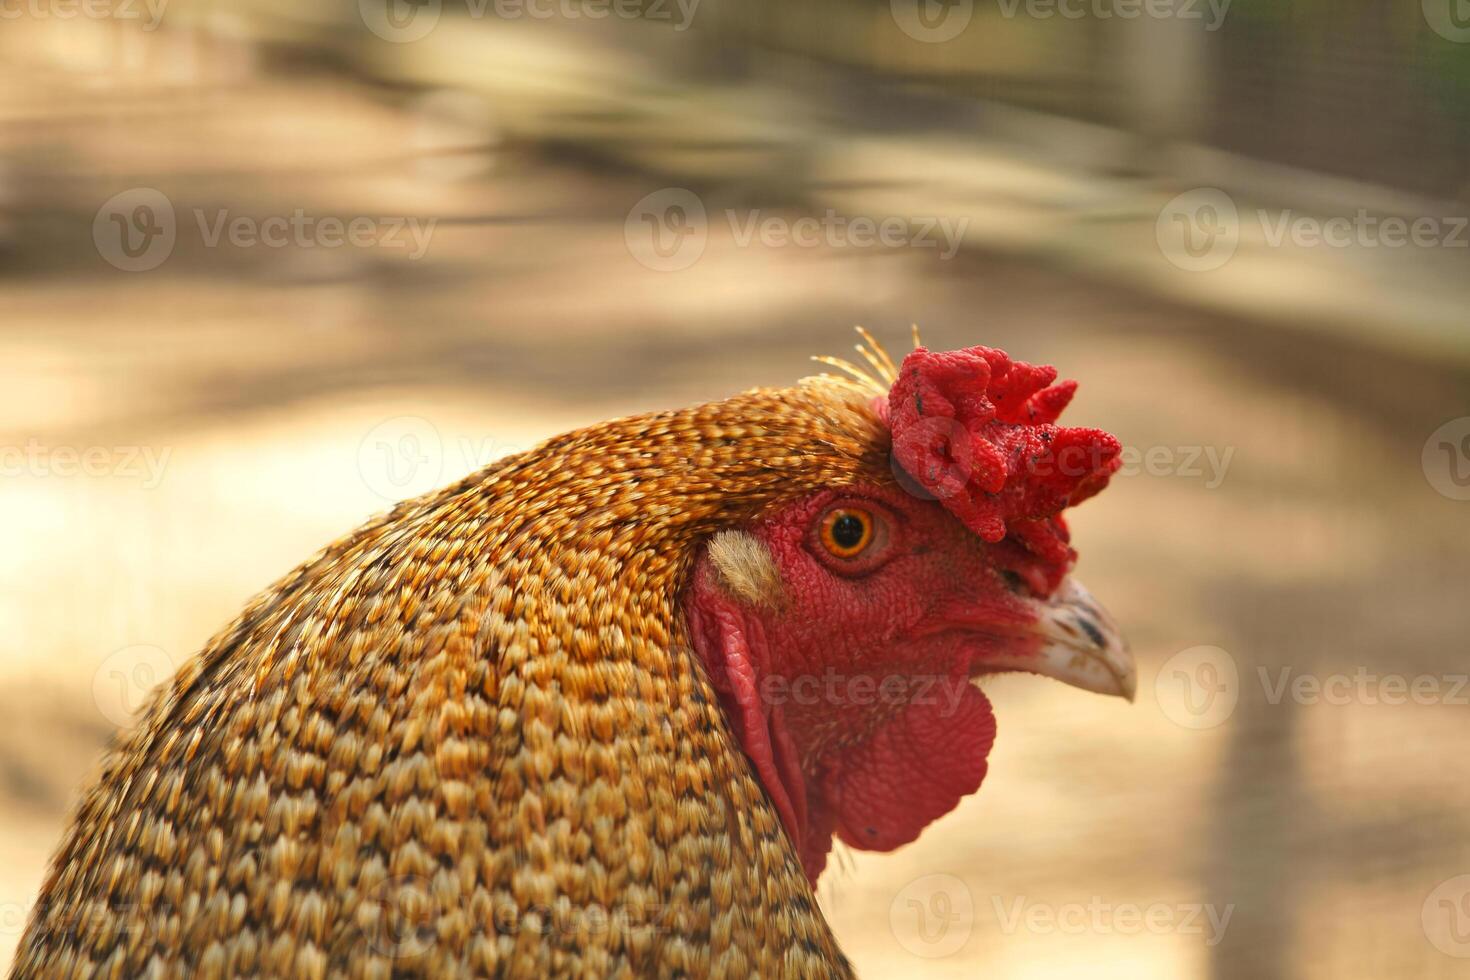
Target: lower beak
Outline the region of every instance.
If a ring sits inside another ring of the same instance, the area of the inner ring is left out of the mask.
[[[1022,670],[1053,678],[1073,686],[1098,693],[1121,696],[1133,702],[1137,685],[1136,665],[1116,623],[1080,583],[1068,577],[1050,598],[1036,601],[1037,620],[1031,632],[1041,640],[1040,645],[1020,654],[989,661],[985,666]]]

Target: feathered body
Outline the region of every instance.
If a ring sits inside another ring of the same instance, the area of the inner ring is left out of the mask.
[[[717,404],[614,421],[569,434],[396,509],[332,545],[260,596],[190,661],[112,753],[73,821],[22,945],[15,976],[196,976],[587,975],[834,976],[847,970],[792,847],[722,717],[720,705],[685,637],[675,603],[699,540],[802,488],[846,484],[887,470],[886,432],[859,391],[821,381],[783,391],[755,391]]]

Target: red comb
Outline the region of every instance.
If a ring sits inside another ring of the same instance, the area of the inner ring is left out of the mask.
[[[906,474],[988,543],[1006,542],[1002,549],[1037,591],[1053,592],[1075,558],[1060,511],[1100,491],[1120,464],[1118,440],[1102,430],[1057,426],[1054,422],[1075,393],[1075,381],[1055,382],[1056,369],[1012,360],[1001,350],[979,347],[936,353],[921,347],[906,356],[887,400],[895,460]]]

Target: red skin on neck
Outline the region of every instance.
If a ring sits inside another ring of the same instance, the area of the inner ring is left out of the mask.
[[[785,604],[776,610],[756,609],[726,592],[708,555],[700,558],[684,603],[694,642],[722,699],[732,727],[780,815],[813,881],[823,868],[834,834],[856,848],[884,851],[905,843],[979,787],[996,726],[988,701],[968,682],[974,665],[986,656],[1036,642],[1023,635],[1035,616],[992,561],[987,547],[935,502],[917,500],[898,490],[870,487],[841,492],[823,491],[797,502],[748,529],[769,549],[785,586]],[[834,506],[881,508],[894,527],[883,565],[860,576],[832,574],[809,530],[816,519]],[[1000,633],[990,637],[974,630],[976,623],[993,624]]]

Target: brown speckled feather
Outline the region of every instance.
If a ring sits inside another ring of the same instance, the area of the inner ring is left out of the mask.
[[[845,976],[849,973],[778,818],[726,726],[718,701],[686,639],[677,597],[702,540],[779,502],[817,488],[887,477],[887,436],[860,388],[825,379],[685,410],[624,419],[569,433],[374,520],[282,579],[189,661],[107,758],[99,781],[86,793],[47,878],[14,966],[14,977],[256,975],[315,977],[620,975]]]

